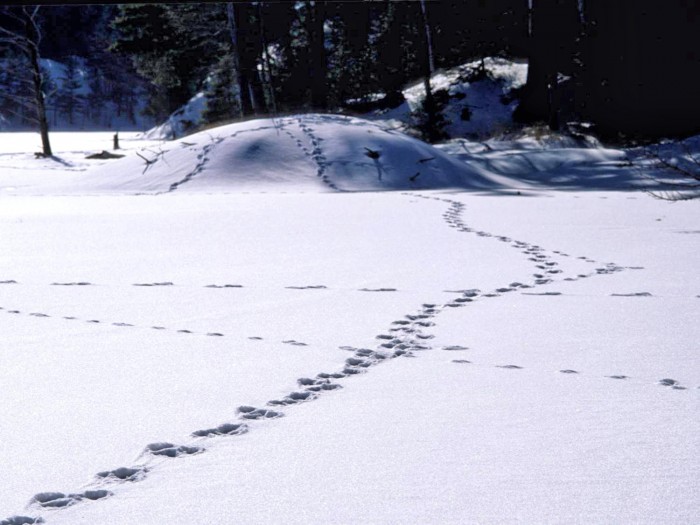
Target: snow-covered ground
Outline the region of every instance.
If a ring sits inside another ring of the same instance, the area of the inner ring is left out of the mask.
[[[510,93],[525,84],[527,76],[527,63],[492,57],[484,58],[483,65],[487,75],[475,76],[481,65],[480,59],[451,69],[437,71],[431,78],[431,87],[434,92],[446,91],[448,96],[442,108],[442,113],[446,120],[444,131],[451,137],[469,137],[473,139],[484,139],[507,132],[514,126],[512,115],[518,103]],[[374,112],[366,117],[377,120],[394,129],[407,130],[415,124],[413,114],[419,110],[425,96],[424,84],[422,80],[406,87],[403,92],[406,101],[395,109]]]
[[[52,524],[245,523],[697,523],[698,519],[700,361],[697,357],[700,217],[697,201],[665,202],[634,189],[648,182],[626,165],[624,152],[599,148],[547,147],[527,141],[505,144],[453,141],[436,149],[361,119],[311,115],[225,126],[173,142],[142,142],[123,135],[123,160],[87,160],[85,155],[111,147],[111,134],[54,134],[57,159],[34,159],[36,135],[0,135],[0,319],[3,335],[0,347],[0,515],[8,525],[44,520]]]

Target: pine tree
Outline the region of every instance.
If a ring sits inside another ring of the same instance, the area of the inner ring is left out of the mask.
[[[130,57],[138,73],[149,81],[152,87],[151,98],[147,113],[159,118],[163,118],[184,104],[194,93],[208,72],[209,67],[217,61],[220,48],[213,44],[226,38],[224,30],[212,32],[212,27],[216,27],[217,20],[221,23],[223,12],[219,4],[136,4],[119,6],[118,14],[112,25],[117,30],[116,39],[110,50]]]
[[[205,90],[206,102],[206,106],[202,116],[204,122],[208,124],[220,123],[230,121],[236,118],[240,115],[239,99],[237,89],[237,83],[235,77],[234,62],[231,54],[224,54],[220,60],[216,68],[213,72]]]
[[[57,103],[61,112],[66,115],[68,119],[68,123],[72,126],[75,121],[76,113],[82,114],[84,109],[85,99],[84,95],[79,92],[82,87],[82,76],[79,68],[80,64],[76,57],[70,55],[65,62],[66,70],[61,85],[58,89],[57,96]]]

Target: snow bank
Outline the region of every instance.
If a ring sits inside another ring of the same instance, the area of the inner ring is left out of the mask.
[[[431,79],[431,86],[434,91],[445,90],[449,97],[442,111],[448,123],[445,130],[450,137],[467,137],[473,139],[484,139],[512,128],[513,124],[512,115],[518,103],[511,96],[511,92],[525,84],[527,75],[527,64],[499,58],[484,58],[486,76],[476,76],[482,61],[470,62],[455,68],[436,72]],[[375,120],[382,121],[385,125],[404,130],[410,129],[414,124],[412,113],[419,109],[425,95],[424,82],[420,81],[406,88],[403,92],[406,102],[394,110],[374,112],[366,117]]]
[[[176,111],[172,113],[164,123],[150,129],[143,134],[144,139],[173,139],[184,135],[197,127],[201,124],[202,114],[206,106],[206,97],[204,92],[197,92],[186,104]]]
[[[84,191],[165,192],[183,189],[189,191],[239,190],[265,187],[301,191],[359,191],[446,188],[483,189],[494,187],[495,183],[482,168],[458,160],[421,141],[362,119],[330,115],[308,114],[275,119],[261,119],[219,127],[141,151],[127,158],[90,172],[82,179],[70,183]]]

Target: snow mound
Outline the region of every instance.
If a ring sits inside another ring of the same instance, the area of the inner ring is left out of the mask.
[[[331,115],[308,114],[275,119],[261,119],[218,127],[140,151],[123,159],[103,165],[81,176],[81,180],[72,182],[71,186],[85,190],[157,193],[175,191],[275,190],[312,191],[366,191],[445,188],[493,189],[495,183],[484,169],[461,161],[421,141],[362,119]]]
[[[202,115],[206,105],[206,97],[204,92],[198,92],[183,106],[171,114],[165,122],[143,133],[143,138],[148,139],[163,139],[165,140],[183,136],[200,125],[202,122]]]
[[[451,137],[465,137],[476,140],[484,140],[514,127],[512,114],[518,103],[512,93],[526,83],[528,64],[495,57],[488,57],[481,61],[474,61],[450,69],[437,71],[431,78],[431,86],[435,93],[444,92],[442,112],[446,120],[445,132]],[[407,87],[403,92],[406,101],[395,109],[374,112],[366,117],[373,120],[382,121],[385,125],[404,130],[408,130],[415,125],[414,112],[419,110],[425,96],[423,80]]]

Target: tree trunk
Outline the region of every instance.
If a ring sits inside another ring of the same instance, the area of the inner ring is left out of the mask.
[[[436,142],[440,137],[440,133],[438,129],[438,110],[435,99],[432,92],[431,81],[431,76],[434,71],[434,62],[430,27],[424,0],[420,0],[421,17],[424,29],[424,51],[425,55],[424,78],[425,98],[423,106],[426,116],[426,135],[429,142]]]
[[[559,73],[572,74],[574,54],[576,50],[576,39],[580,32],[580,21],[579,0],[550,0],[545,2],[537,2],[531,5],[529,21],[529,54],[528,74],[522,100],[516,112],[516,119],[527,122],[544,121],[553,129],[559,128],[559,108],[561,96],[557,79]]]
[[[233,67],[234,67],[238,85],[241,116],[245,117],[253,114],[253,108],[248,81],[242,70],[241,65],[242,61],[238,35],[239,31],[238,26],[237,14],[233,2],[227,2],[227,16],[230,36],[232,47]]]
[[[260,42],[262,50],[262,73],[263,87],[267,87],[268,96],[273,115],[277,115],[277,108],[275,91],[275,87],[273,81],[273,75],[271,69],[271,59],[269,54],[265,32],[263,3],[259,2],[257,11],[259,27]]]
[[[39,59],[38,48],[40,40],[40,35],[35,20],[37,9],[32,13],[28,12],[26,7],[21,9],[22,17],[25,25],[26,37],[28,41],[27,47],[32,74],[33,92],[36,109],[36,118],[38,123],[42,144],[42,151],[43,155],[49,157],[53,155],[49,138],[49,128],[43,91],[43,81]]]
[[[326,55],[324,41],[325,3],[318,1],[306,3],[307,11],[307,17],[306,22],[309,39],[310,54],[308,68],[311,97],[311,106],[315,109],[323,110],[327,108],[328,103],[327,82],[327,70]]]

